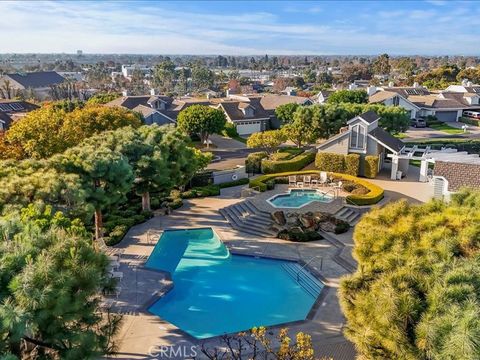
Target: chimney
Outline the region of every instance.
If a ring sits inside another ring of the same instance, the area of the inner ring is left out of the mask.
[[[123,90],[122,93],[123,96],[125,97],[129,96],[129,91],[127,90]]]
[[[367,88],[367,92],[368,96],[371,96],[376,93],[377,89],[375,86],[368,86]]]
[[[206,98],[209,99],[211,98],[211,94],[208,92],[207,91]]]
[[[472,87],[473,85],[472,81],[467,81],[467,87]]]
[[[418,82],[414,82],[413,87],[415,88],[419,88],[419,83]]]
[[[394,87],[394,83],[395,82],[391,81],[388,83],[388,87]]]
[[[468,81],[469,83],[468,79],[463,79],[461,83],[462,86],[468,86]]]
[[[157,95],[156,90],[157,89],[151,88],[150,91],[150,95],[154,96]]]

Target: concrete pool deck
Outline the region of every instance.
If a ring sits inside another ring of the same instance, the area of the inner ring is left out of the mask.
[[[311,335],[317,356],[338,359],[354,359],[355,353],[353,347],[342,335],[344,319],[340,309],[337,293],[341,277],[351,272],[351,266],[345,266],[344,260],[351,265],[355,263],[351,254],[353,248],[352,229],[345,234],[328,237],[328,239],[306,243],[293,243],[273,238],[257,237],[234,230],[217,210],[244,200],[240,196],[240,187],[223,189],[221,196],[186,201],[183,207],[166,216],[157,216],[142,224],[132,227],[122,242],[114,247],[114,250],[122,253],[120,270],[125,274],[120,284],[122,290],[113,309],[124,314],[124,320],[117,338],[117,352],[113,359],[155,359],[151,354],[162,345],[188,346],[206,343],[208,347],[223,346],[218,338],[200,341],[193,339],[171,324],[145,311],[149,301],[168,289],[171,284],[166,274],[143,270],[141,265],[147,260],[163,230],[189,228],[212,227],[230,250],[237,253],[268,256],[311,262],[311,266],[324,278],[327,287],[318,309],[312,319],[288,325],[291,334],[302,331]],[[275,192],[266,192],[263,196],[270,196]],[[405,197],[410,199],[411,187]],[[212,322],[216,318],[212,314]]]

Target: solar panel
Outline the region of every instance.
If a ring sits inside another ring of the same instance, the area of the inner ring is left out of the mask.
[[[9,104],[0,104],[0,110],[5,112],[9,111],[13,110],[12,109]]]
[[[23,110],[24,108],[21,104],[17,103],[13,103],[9,104],[12,109],[15,110]]]

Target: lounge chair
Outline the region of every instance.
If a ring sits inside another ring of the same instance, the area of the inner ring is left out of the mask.
[[[311,176],[307,175],[305,175],[304,177],[303,175],[303,180],[304,186],[309,187],[311,186]]]
[[[291,186],[296,187],[297,185],[297,183],[296,176],[289,176],[289,187]]]
[[[321,173],[320,171],[320,176],[319,183],[323,185],[324,184],[326,184],[328,180],[328,176],[327,172],[322,171]]]

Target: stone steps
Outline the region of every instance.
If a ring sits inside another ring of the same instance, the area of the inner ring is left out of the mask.
[[[255,205],[248,200],[246,200],[241,202],[228,206],[219,210],[219,211],[234,229],[250,234],[263,237],[276,237],[277,232],[271,229],[274,224],[270,217],[269,213],[262,211],[255,207]]]
[[[355,225],[360,219],[361,215],[361,213],[355,209],[350,208],[345,206],[336,212],[334,215],[337,218],[345,221],[351,225]]]

